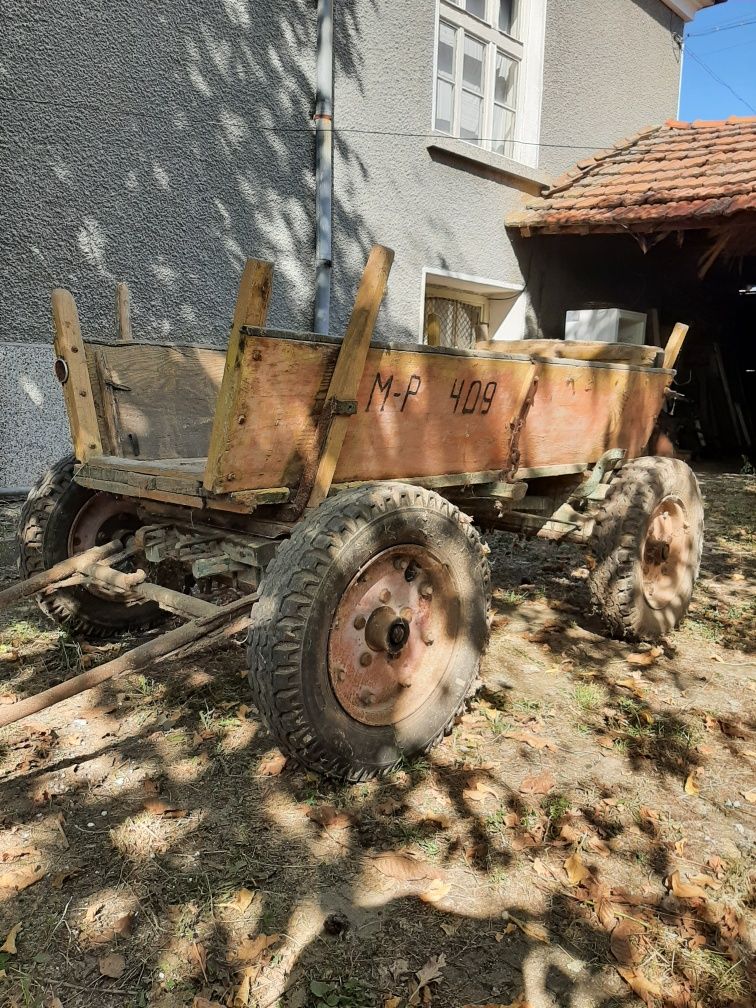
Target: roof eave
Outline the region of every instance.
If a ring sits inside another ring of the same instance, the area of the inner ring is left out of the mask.
[[[666,6],[679,16],[683,21],[688,22],[692,20],[699,11],[703,9],[725,1],[726,0],[663,0]]]

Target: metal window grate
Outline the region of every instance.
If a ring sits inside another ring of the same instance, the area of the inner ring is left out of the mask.
[[[438,297],[427,297],[425,303],[425,319],[424,330],[426,342],[433,345],[462,348],[475,348],[475,328],[481,321],[481,306],[454,299]]]

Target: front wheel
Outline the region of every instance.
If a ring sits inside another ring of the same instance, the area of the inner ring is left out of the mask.
[[[687,611],[698,574],[703,546],[704,511],[698,481],[690,468],[677,458],[645,457],[627,463],[611,484],[597,517],[592,546],[595,564],[590,581],[592,597],[613,635],[630,640],[657,640],[677,627]]]
[[[248,650],[250,685],[260,713],[280,747],[302,766],[331,777],[355,782],[386,774],[402,762],[428,750],[448,731],[476,680],[480,659],[487,643],[490,578],[484,547],[468,518],[444,498],[429,491],[405,484],[385,483],[354,488],[327,501],[299,523],[266,570],[258,602],[252,610]]]

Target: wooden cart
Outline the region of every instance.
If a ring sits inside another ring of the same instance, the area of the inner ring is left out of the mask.
[[[57,375],[63,388],[75,453],[44,474],[25,504],[20,530],[21,568],[26,580],[0,593],[0,606],[35,594],[50,616],[84,634],[108,635],[178,616],[186,622],[111,662],[0,711],[2,726],[115,676],[248,627],[250,685],[260,713],[283,750],[307,767],[343,779],[360,780],[389,771],[405,758],[426,750],[449,729],[472,689],[488,637],[490,584],[486,552],[478,528],[496,528],[585,543],[594,553],[591,591],[612,633],[651,640],[676,627],[686,610],[698,569],[702,540],[702,505],[695,477],[681,461],[643,456],[671,381],[686,327],[677,327],[665,353],[651,347],[535,341],[481,344],[474,350],[370,343],[394,253],[377,245],[370,254],[344,339],[265,329],[272,264],[250,260],[244,270],[226,354],[208,347],[83,340],[74,298],[64,289],[53,292]],[[207,600],[213,586],[240,597],[223,604]]]

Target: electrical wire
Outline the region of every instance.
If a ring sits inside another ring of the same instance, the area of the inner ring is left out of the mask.
[[[116,110],[109,108],[104,109],[92,103],[84,102],[64,102],[59,100],[51,101],[26,97],[0,96],[0,104],[7,103],[100,112],[108,117],[137,118],[160,123],[170,120],[170,111],[164,116],[155,115],[140,109]],[[396,138],[435,139],[447,136],[438,132],[422,132],[397,131],[350,127],[333,126],[334,134],[352,134],[382,136]],[[512,139],[511,144],[531,147],[580,150],[601,149],[612,146],[612,142],[559,143],[547,143]],[[301,126],[285,126],[274,124],[249,123],[244,121],[244,128],[255,132],[296,133],[315,133],[314,123]],[[466,141],[482,143],[496,143],[503,142],[499,137],[465,137]],[[181,116],[186,116],[185,109],[177,109],[173,112]],[[200,125],[207,126],[207,120],[202,120]]]
[[[756,109],[726,81],[719,77],[693,50],[688,50],[688,55],[692,58],[717,82],[724,87],[739,101],[756,116]]]
[[[698,32],[692,32],[688,33],[687,38],[701,37],[745,26],[756,23],[756,17],[738,22],[725,24]]]

